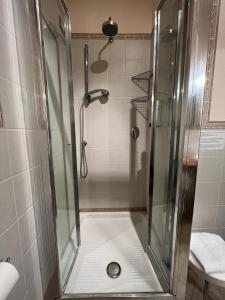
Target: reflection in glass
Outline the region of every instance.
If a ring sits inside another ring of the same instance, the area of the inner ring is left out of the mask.
[[[174,154],[175,136],[174,119],[176,112],[177,103],[174,95],[174,91],[177,78],[175,73],[176,57],[177,34],[178,30],[177,26],[178,14],[178,1],[172,0],[165,0],[157,13],[157,17],[156,54],[155,84],[154,97],[154,119],[151,161],[151,174],[150,183],[152,191],[151,207],[150,211],[151,215],[150,222],[150,246],[156,258],[168,281],[170,277],[172,261],[173,230],[175,211],[175,192],[174,175],[175,177]]]
[[[66,41],[62,30],[58,29],[52,31],[45,21],[43,21],[44,52],[45,58],[45,64],[47,84],[47,92],[51,141],[52,159],[54,178],[56,205],[56,212],[57,216],[56,221],[59,258],[61,281],[62,287],[64,285],[76,254],[78,243],[77,243],[74,198],[73,165],[71,143],[71,130],[69,85],[67,47]]]

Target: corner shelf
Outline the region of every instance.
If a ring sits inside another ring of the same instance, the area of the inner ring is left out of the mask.
[[[144,119],[147,121],[149,120],[148,112],[149,112],[150,103],[149,98],[148,96],[144,96],[144,97],[135,98],[131,100],[131,103]]]
[[[152,87],[152,78],[153,74],[152,71],[149,71],[142,73],[132,77],[131,79],[134,84],[135,84],[147,94],[150,94]]]
[[[132,99],[131,102],[132,104],[135,108],[146,121],[149,121],[150,98],[150,96],[152,92],[152,83],[153,73],[152,71],[149,71],[142,73],[132,77],[131,79],[134,84],[135,84],[148,95],[146,96],[140,97]]]

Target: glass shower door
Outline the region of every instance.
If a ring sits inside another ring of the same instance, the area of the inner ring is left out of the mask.
[[[177,70],[178,45],[179,33],[179,1],[175,0],[164,0],[156,13],[155,36],[155,67],[154,90],[154,97],[152,115],[152,134],[150,182],[150,193],[149,226],[150,230],[149,235],[149,244],[155,258],[162,272],[168,283],[170,283],[172,271],[174,253],[173,249],[174,241],[174,227],[176,215],[176,194],[179,144],[179,129],[180,107],[179,98],[176,94],[178,84],[181,76]]]
[[[54,24],[43,19],[42,22],[46,80],[47,84],[47,97],[49,124],[49,129],[52,159],[51,164],[52,180],[55,203],[54,201],[55,208],[57,239],[58,246],[59,268],[62,289],[65,286],[67,279],[76,257],[79,245],[79,213],[77,183],[76,162],[74,134],[73,105],[72,94],[70,88],[70,60],[67,29],[68,20],[67,15],[63,15],[63,9],[59,6],[58,15],[58,23]]]

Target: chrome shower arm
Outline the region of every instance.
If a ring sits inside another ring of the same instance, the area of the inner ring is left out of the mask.
[[[88,46],[89,45],[85,44],[84,53],[84,71],[85,87],[85,95],[87,98],[88,94],[89,85],[88,82],[88,71],[89,67],[88,52]]]

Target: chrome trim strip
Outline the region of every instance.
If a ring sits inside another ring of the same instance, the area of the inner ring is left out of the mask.
[[[76,250],[75,255],[71,264],[72,267],[70,269],[68,273],[67,277],[63,286],[63,295],[65,290],[66,288],[66,287],[70,278],[71,272],[72,274],[73,267],[77,258],[77,257],[79,253],[79,246]]]
[[[207,50],[207,41],[208,31],[207,16],[209,12],[207,8],[208,1],[202,0],[191,0],[186,3],[188,6],[188,12],[187,29],[186,46],[185,69],[183,91],[183,99],[181,119],[181,131],[182,131],[180,143],[180,153],[179,186],[178,201],[179,199],[177,226],[177,245],[174,265],[173,290],[176,295],[176,299],[183,300],[185,296],[189,255],[189,251],[195,193],[195,189],[197,173],[198,159],[198,153],[199,149],[202,109],[205,81]],[[200,36],[202,42],[200,51],[199,44]]]
[[[170,294],[166,293],[159,293],[153,292],[151,293],[125,293],[116,293],[92,294],[71,294],[65,295],[61,298],[59,299],[69,299],[73,300],[84,299],[92,299],[97,300],[99,299],[104,300],[108,300],[114,298],[118,299],[119,300],[127,300],[133,298],[137,299],[138,300],[145,300],[149,298],[152,300],[175,300],[174,296]]]
[[[170,289],[166,279],[160,267],[160,266],[155,258],[152,250],[150,246],[148,244],[147,253],[148,257],[156,274],[162,288],[164,293],[169,293]]]
[[[47,97],[47,87],[46,72],[44,56],[44,50],[43,33],[41,23],[42,25],[41,14],[41,0],[35,0],[37,17],[38,29],[38,35],[40,46],[41,65],[43,74],[44,87],[43,102],[45,114],[45,119],[46,127],[48,134],[48,155],[49,161],[50,181],[51,185],[52,201],[53,218],[54,223],[55,241],[55,246],[57,257],[56,262],[57,260],[57,276],[58,284],[56,288],[56,293],[59,297],[60,295],[61,288],[60,281],[59,255],[57,241],[56,218],[57,213],[56,208],[56,203],[55,186],[54,177],[52,153],[51,140],[51,134],[49,120],[49,111]]]
[[[67,34],[66,38],[67,44],[68,57],[69,79],[70,105],[70,109],[71,131],[71,138],[73,161],[73,174],[74,188],[75,196],[74,200],[75,208],[76,227],[77,235],[77,243],[79,247],[81,243],[80,234],[80,225],[79,204],[79,198],[78,173],[77,162],[76,141],[75,119],[74,104],[73,82],[72,61],[72,57],[71,36],[71,29],[69,15],[68,11],[65,7],[65,3],[61,0],[67,14],[67,25],[66,23],[67,28],[66,32]]]

